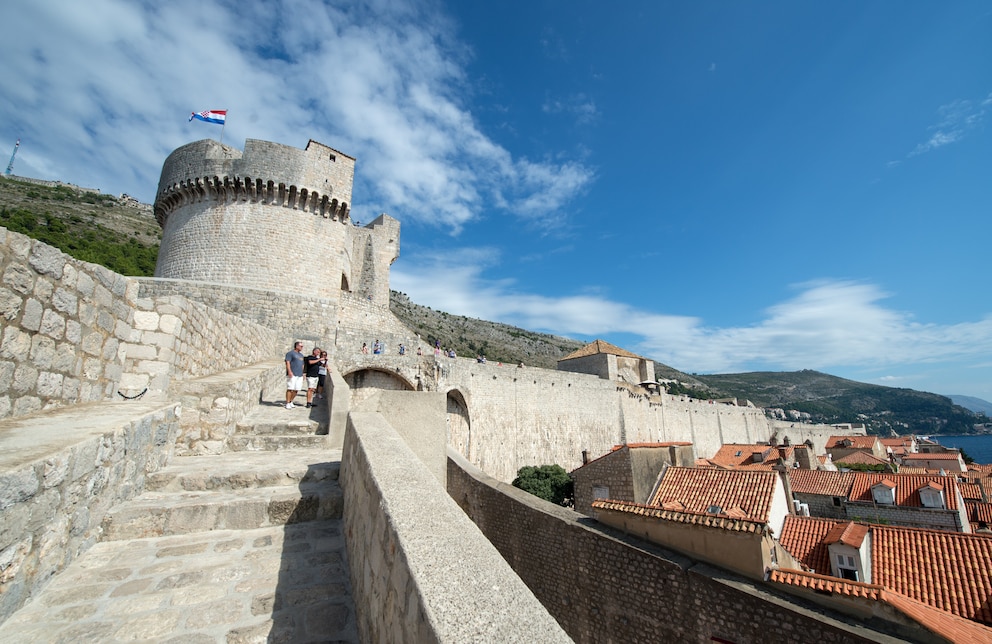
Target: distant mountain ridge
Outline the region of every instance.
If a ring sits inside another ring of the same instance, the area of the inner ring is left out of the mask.
[[[679,382],[679,391],[700,398],[742,398],[764,408],[781,408],[808,413],[814,422],[864,422],[873,433],[966,434],[981,431],[974,426],[978,419],[973,411],[992,415],[992,403],[967,396],[948,397],[930,393],[861,383],[813,371],[730,374],[700,376],[687,374],[656,361],[655,379]],[[104,195],[67,186],[43,186],[5,179],[0,181],[0,224],[55,246],[69,255],[131,275],[152,275],[160,232],[148,206],[127,198]],[[489,361],[556,369],[558,360],[589,342],[442,312],[413,303],[405,294],[393,291],[390,303],[392,312],[427,343],[436,339],[462,356],[485,355]]]
[[[970,410],[976,413],[983,413],[990,418],[992,418],[992,403],[982,399],[974,397],[962,395],[947,395],[955,404]]]

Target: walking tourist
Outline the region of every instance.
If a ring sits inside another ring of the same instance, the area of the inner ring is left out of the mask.
[[[307,400],[306,407],[311,408],[314,395],[315,395],[319,381],[320,355],[321,351],[318,347],[314,347],[312,354],[304,358],[307,384]]]
[[[285,359],[287,378],[286,408],[291,410],[294,406],[293,402],[298,392],[303,386],[303,379],[304,357],[302,353],[303,342],[296,342],[293,349],[285,355]]]

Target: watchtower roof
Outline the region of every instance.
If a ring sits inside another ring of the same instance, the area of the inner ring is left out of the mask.
[[[642,358],[637,355],[602,340],[598,339],[593,342],[575,351],[560,359],[559,362],[567,360],[601,354],[609,354],[623,357],[638,358]]]

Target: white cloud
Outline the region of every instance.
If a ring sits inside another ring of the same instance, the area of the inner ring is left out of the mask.
[[[916,323],[911,315],[882,306],[888,295],[875,285],[860,282],[829,280],[797,285],[795,297],[767,308],[763,319],[753,326],[728,328],[709,327],[699,318],[650,312],[594,294],[550,297],[519,292],[512,280],[491,281],[483,277],[484,270],[499,263],[499,255],[490,249],[477,249],[448,256],[434,255],[429,262],[394,266],[392,274],[393,287],[407,293],[415,302],[452,313],[573,337],[590,338],[619,334],[640,338],[636,345],[625,347],[675,367],[692,372],[730,372],[762,369],[789,370],[806,368],[828,370],[840,368],[866,370],[889,368],[890,372],[932,363],[954,361],[979,367],[992,359],[992,316],[973,322],[945,325]],[[874,381],[885,382],[884,378],[920,378],[891,375],[874,377]]]
[[[0,39],[1,120],[10,139],[23,137],[17,173],[68,180],[113,192],[124,191],[150,202],[164,157],[174,148],[193,139],[221,136],[219,127],[186,122],[190,110],[229,109],[224,142],[240,147],[246,137],[267,139],[301,147],[312,137],[357,157],[368,213],[353,211],[361,219],[384,210],[458,230],[493,204],[525,219],[555,216],[593,179],[593,172],[578,161],[521,160],[482,133],[460,98],[470,93],[463,67],[471,52],[446,35],[454,31],[432,2],[321,3],[314,0],[246,1],[235,4],[182,0],[154,5],[105,0],[80,3],[69,0],[19,0],[5,12],[5,38]]]
[[[929,128],[933,132],[927,141],[916,146],[909,156],[916,156],[942,147],[961,140],[972,130],[978,127],[984,119],[987,109],[992,103],[992,93],[985,98],[978,100],[957,100],[941,106],[938,110],[939,119],[937,123]]]

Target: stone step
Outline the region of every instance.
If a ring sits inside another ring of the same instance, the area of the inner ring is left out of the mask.
[[[328,431],[327,424],[312,420],[301,418],[282,422],[264,421],[253,422],[244,420],[236,425],[236,434],[255,435],[326,435]]]
[[[242,530],[319,520],[338,519],[342,516],[343,494],[336,480],[326,480],[316,483],[302,483],[297,486],[264,487],[226,491],[166,492],[149,492],[110,511],[104,519],[102,541],[117,541],[229,529]]]
[[[179,457],[174,459],[171,464],[147,476],[145,487],[147,491],[173,492],[187,491],[228,490],[286,485],[293,486],[305,483],[337,479],[340,466],[340,450],[324,451],[286,449],[273,452],[249,451],[228,452],[220,455]]]
[[[118,542],[97,543],[48,584],[39,595],[0,626],[0,640],[6,644],[34,644],[38,642],[181,642],[188,644],[219,642],[358,642],[355,612],[349,577],[342,520],[329,520],[243,531],[227,530]]]
[[[227,439],[227,448],[232,451],[275,451],[311,449],[315,455],[326,451],[329,444],[327,435],[263,435],[235,434]]]

